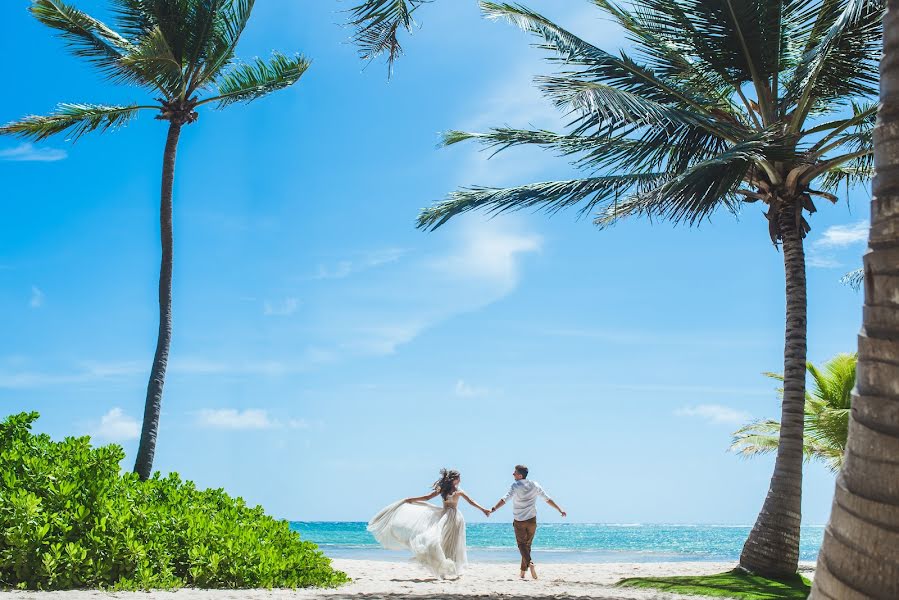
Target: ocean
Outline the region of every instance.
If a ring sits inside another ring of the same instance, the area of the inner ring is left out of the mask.
[[[544,523],[539,526],[533,547],[534,562],[596,563],[611,562],[730,561],[736,561],[750,530],[748,526],[633,524]],[[333,558],[402,561],[408,558],[407,553],[383,550],[366,530],[366,524],[361,522],[291,522],[291,528],[299,532],[303,539],[315,542],[325,554]],[[511,523],[468,523],[466,533],[470,562],[515,562],[518,556]],[[824,528],[811,526],[801,529],[800,560],[814,561],[821,546]]]

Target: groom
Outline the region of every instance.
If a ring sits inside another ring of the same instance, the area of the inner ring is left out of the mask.
[[[567,513],[560,508],[546,493],[537,482],[527,480],[528,468],[523,465],[516,465],[513,474],[514,481],[505,497],[497,502],[490,512],[492,514],[501,507],[511,498],[513,499],[513,525],[517,543],[521,556],[521,569],[520,576],[523,580],[529,568],[533,579],[537,579],[536,569],[531,559],[531,546],[537,529],[536,508],[537,497],[541,497],[551,506],[560,512],[562,517],[566,517]]]

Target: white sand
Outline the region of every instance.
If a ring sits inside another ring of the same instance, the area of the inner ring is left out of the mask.
[[[592,598],[598,600],[636,599],[641,600],[676,600],[697,597],[677,595],[647,590],[614,588],[613,584],[624,577],[645,576],[694,575],[721,573],[734,568],[734,563],[696,562],[576,564],[548,564],[538,565],[540,579],[520,581],[516,564],[473,564],[460,580],[444,581],[434,579],[418,566],[412,563],[337,559],[333,561],[335,567],[346,572],[353,579],[352,583],[335,590],[211,590],[183,589],[173,592],[108,593],[93,591],[43,592],[8,592],[0,594],[0,600],[94,600],[119,598],[129,600],[269,600],[293,598],[301,599],[320,598],[332,600],[396,600],[409,597],[420,600],[514,599],[555,599]],[[808,576],[815,563],[803,563],[801,570]]]

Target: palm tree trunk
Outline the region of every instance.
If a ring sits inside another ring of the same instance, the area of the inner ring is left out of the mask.
[[[156,350],[147,389],[142,430],[134,470],[143,481],[151,476],[157,438],[163,390],[172,331],[173,213],[172,209],[173,187],[177,147],[182,124],[174,120],[170,122],[163,159],[161,199],[160,209],[161,243],[162,252],[159,282],[159,326]]]
[[[868,251],[864,260],[865,268],[863,326],[858,338],[859,351],[856,387],[853,394],[848,440],[843,467],[837,479],[831,514],[820,553],[811,597],[820,600],[899,599],[899,0],[888,0],[884,23],[884,54],[881,64],[880,111],[874,135],[875,170]]]
[[[745,544],[740,559],[740,566],[747,570],[769,578],[787,578],[795,576],[798,567],[801,509],[806,360],[807,300],[805,262],[802,234],[797,221],[799,198],[783,200],[777,215],[784,257],[786,290],[786,321],[784,367],[784,388],[780,436],[774,471],[763,507]]]

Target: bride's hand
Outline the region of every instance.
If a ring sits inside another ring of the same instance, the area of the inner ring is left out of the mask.
[[[491,513],[490,510],[486,509],[482,509],[485,516],[489,517]]]

